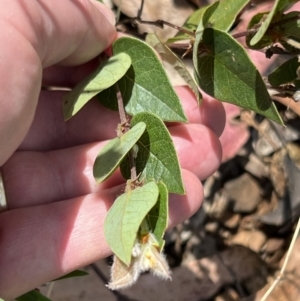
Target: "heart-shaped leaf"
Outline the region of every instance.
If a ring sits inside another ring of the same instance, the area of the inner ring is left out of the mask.
[[[134,115],[141,112],[151,112],[155,114],[165,121],[173,121],[186,122],[187,120],[182,108],[180,101],[169,80],[161,63],[153,49],[145,43],[137,39],[128,37],[122,37],[114,42],[113,47],[113,53],[116,54],[123,52],[127,53],[131,57],[132,65],[129,69],[126,74],[118,83],[119,88],[122,94],[124,104],[127,114]],[[112,89],[107,89],[98,95],[98,98],[104,106],[117,110],[117,101],[115,93]]]
[[[129,68],[131,64],[131,60],[129,56],[125,53],[120,53],[116,55],[111,57],[100,65],[96,70],[84,79],[70,92],[65,96],[63,103],[63,107],[64,119],[67,120],[73,116],[91,99],[100,92],[110,87],[123,77]]]
[[[199,47],[202,40],[203,31],[207,26],[217,28],[224,31],[228,31],[234,22],[236,17],[241,10],[250,0],[239,0],[235,1],[227,0],[223,0],[221,1],[217,1],[210,5],[200,9],[201,15],[199,11],[200,20],[196,32],[195,41],[193,47],[193,58],[194,70],[196,77],[197,82],[198,59]],[[223,12],[226,11],[226,14]]]
[[[133,126],[142,121],[146,123],[146,130],[137,143],[138,149],[136,160],[136,169],[138,174],[140,174],[140,178],[147,182],[154,180],[158,182],[162,181],[167,187],[168,191],[172,193],[183,194],[185,193],[181,176],[181,171],[177,155],[170,135],[164,123],[156,115],[149,113],[139,113],[132,118],[131,125]],[[120,167],[124,177],[128,179],[130,178],[130,166],[128,160],[125,158]]]
[[[117,198],[110,209],[106,217],[104,227],[104,231],[107,243],[108,243],[114,254],[128,266],[131,261],[132,250],[136,239],[139,228],[146,215],[156,203],[158,198],[159,192],[158,185],[154,182],[149,182],[143,186],[126,192]]]
[[[127,154],[133,147],[138,141],[145,130],[147,124],[140,122],[133,127],[127,132],[120,137],[117,137],[108,142],[101,150],[96,159],[93,168],[93,174],[97,182],[100,183],[108,177],[117,169],[121,162]]]
[[[197,72],[200,86],[205,92],[219,100],[235,104],[243,108],[249,109],[254,111],[283,125],[283,123],[278,113],[276,108],[269,95],[264,82],[255,66],[252,63],[243,47],[228,34],[222,31],[216,30],[212,28],[205,28],[203,35],[203,43],[206,48],[206,52],[199,56]]]

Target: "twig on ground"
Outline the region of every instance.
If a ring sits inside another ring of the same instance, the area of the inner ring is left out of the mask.
[[[270,287],[264,295],[261,300],[262,301],[266,301],[269,296],[276,286],[280,281],[283,278],[286,267],[289,260],[294,246],[300,230],[300,217],[298,220],[297,226],[296,228],[291,242],[285,259],[282,267],[279,274],[274,281]]]

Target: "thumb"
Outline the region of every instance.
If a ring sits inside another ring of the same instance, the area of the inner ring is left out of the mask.
[[[0,15],[0,39],[2,43],[0,51],[0,107],[0,143],[1,147],[0,158],[0,166],[6,161],[24,139],[33,119],[41,85],[42,69],[53,64],[78,65],[90,60],[107,48],[117,36],[113,24],[113,16],[111,11],[100,3],[92,2],[88,0],[22,0],[18,1],[2,0]]]

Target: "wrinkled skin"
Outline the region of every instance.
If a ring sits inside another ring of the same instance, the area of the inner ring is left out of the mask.
[[[0,164],[6,191],[8,210],[0,214],[0,298],[10,300],[46,282],[111,254],[103,234],[103,224],[106,213],[116,196],[122,192],[125,183],[118,172],[102,184],[96,186],[92,173],[93,161],[103,145],[116,135],[115,130],[119,121],[118,114],[102,107],[95,101],[90,101],[81,112],[65,124],[62,115],[61,100],[65,92],[40,90],[41,85],[59,85],[72,87],[95,67],[95,57],[106,49],[117,37],[111,12],[99,3],[82,0],[35,0],[2,0],[0,14],[0,39],[2,43],[0,51],[0,106]],[[200,207],[203,197],[201,181],[213,173],[220,166],[222,151],[218,137],[224,128],[225,116],[222,104],[212,99],[205,99],[202,107],[198,108],[195,98],[187,88],[179,86],[176,90],[181,99],[190,124],[172,125],[170,129],[180,161],[184,183],[187,195],[170,195],[170,228],[190,216]]]

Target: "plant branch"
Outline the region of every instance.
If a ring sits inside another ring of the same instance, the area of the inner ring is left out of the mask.
[[[122,95],[120,91],[119,87],[116,83],[115,87],[116,87],[117,100],[118,104],[118,108],[121,124],[125,126],[128,121],[128,119],[125,110]],[[129,130],[125,128],[124,131],[124,133],[128,131]]]
[[[141,5],[139,11],[138,9],[138,13],[137,17],[141,19],[142,14],[144,6],[144,0],[141,0]]]
[[[253,34],[257,32],[258,31],[258,27],[257,29],[253,28],[254,29],[251,29],[238,33],[232,35],[232,37],[236,39],[239,38],[247,36],[251,34]]]
[[[298,14],[297,15],[290,18],[284,19],[274,22],[270,24],[269,29],[271,29],[278,26],[294,21],[296,21],[300,19],[300,13]]]
[[[129,24],[127,23],[136,24],[138,23],[143,24],[147,24],[155,26],[162,28],[164,28],[164,26],[168,26],[186,34],[192,36],[190,37],[195,37],[195,32],[193,31],[188,30],[184,28],[168,22],[163,20],[150,21],[146,20],[142,20],[140,16],[136,16],[138,17],[130,18],[129,18],[117,23],[117,25],[122,24]],[[139,9],[139,15],[140,13],[141,9],[140,11]]]
[[[120,137],[130,129],[130,127],[128,123],[128,118],[125,109],[122,95],[118,85],[117,84],[115,85],[116,89],[118,106],[118,109],[121,123],[118,128],[118,136]],[[135,160],[135,154],[134,150],[130,150],[129,155],[128,153],[130,167],[131,175],[131,180],[135,180],[137,177],[136,167]]]

